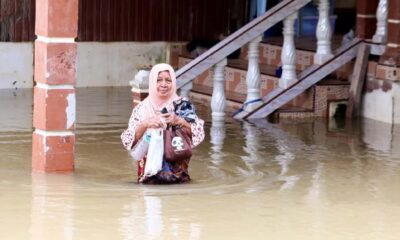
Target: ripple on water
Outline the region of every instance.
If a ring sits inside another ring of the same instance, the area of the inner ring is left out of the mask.
[[[107,230],[99,229],[100,221],[106,221],[108,226],[115,226],[115,219],[125,214],[122,221],[129,223],[123,227],[128,232],[136,229],[135,224],[146,220],[146,211],[155,210],[150,200],[157,200],[164,210],[150,216],[159,216],[167,224],[173,221],[198,225],[204,239],[212,239],[215,228],[221,230],[236,238],[246,238],[255,228],[260,235],[280,239],[293,239],[292,232],[299,238],[324,239],[389,239],[397,234],[395,229],[399,229],[400,152],[399,148],[400,132],[396,126],[384,126],[366,121],[352,129],[333,129],[324,122],[316,120],[305,122],[291,119],[277,124],[270,124],[265,122],[250,124],[228,120],[223,124],[213,124],[210,120],[209,107],[196,102],[200,114],[206,121],[206,140],[196,148],[190,165],[191,183],[179,185],[141,185],[136,182],[136,170],[128,153],[121,147],[120,134],[127,126],[131,111],[130,90],[96,89],[79,89],[77,96],[77,117],[75,171],[70,174],[31,174],[31,96],[23,101],[17,99],[5,100],[5,95],[0,94],[0,130],[0,196],[4,223],[15,217],[34,220],[35,224],[48,217],[62,219],[66,217],[84,232],[92,224],[95,233],[104,234]],[[57,229],[64,229],[66,222],[62,222]],[[149,232],[153,232],[153,226],[149,226]]]

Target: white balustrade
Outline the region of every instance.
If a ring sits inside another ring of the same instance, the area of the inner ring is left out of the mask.
[[[259,43],[262,39],[262,35],[254,39],[249,43],[248,50],[248,68],[246,77],[247,89],[247,95],[246,102],[252,101],[260,98],[260,94],[261,78],[259,64]]]
[[[215,65],[214,69],[213,86],[213,90],[211,102],[212,115],[212,119],[217,121],[219,120],[223,120],[225,116],[225,108],[226,104],[225,91],[224,82],[225,84],[224,73],[225,67],[227,64],[227,60],[226,58],[221,61]]]
[[[297,12],[287,17],[284,21],[284,28],[283,32],[284,40],[281,56],[282,66],[282,75],[279,81],[279,87],[286,89],[291,85],[297,81],[296,70],[296,51],[294,41],[294,33],[295,35],[294,27],[294,23],[297,17]]]
[[[189,94],[191,90],[193,87],[193,81],[190,81],[190,82],[186,84],[180,88],[180,96],[182,97],[189,98]]]
[[[324,63],[333,57],[331,49],[331,41],[332,33],[329,15],[329,11],[330,7],[329,4],[329,0],[320,0],[319,5],[319,16],[316,33],[317,41],[317,51],[314,57],[314,64],[318,64],[320,65]]]
[[[387,37],[387,28],[388,8],[388,0],[380,0],[379,3],[376,14],[377,18],[377,26],[375,35],[373,37],[373,42],[378,43],[386,43]]]

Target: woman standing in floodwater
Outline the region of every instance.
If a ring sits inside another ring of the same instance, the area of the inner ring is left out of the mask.
[[[192,148],[196,146],[202,142],[204,138],[203,120],[197,117],[194,106],[191,102],[184,98],[177,96],[176,91],[176,79],[175,72],[170,65],[162,63],[154,66],[151,70],[149,76],[149,96],[136,106],[133,111],[129,121],[129,127],[121,134],[122,143],[126,149],[131,150],[148,129],[164,128],[166,123],[173,126],[179,126],[191,135],[192,144]],[[162,165],[162,170],[155,175],[149,177],[144,175],[144,171],[146,162],[146,156],[138,161],[138,181],[141,183],[161,184],[166,183],[182,183],[190,181],[190,177],[188,173],[188,167],[190,159],[186,159],[179,161],[168,162],[164,159]],[[163,108],[167,109],[169,113],[160,113]]]

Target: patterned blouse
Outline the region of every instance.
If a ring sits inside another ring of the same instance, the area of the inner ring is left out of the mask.
[[[144,168],[146,161],[146,156],[144,158],[138,161],[138,181],[142,183],[158,184],[169,183],[181,183],[190,181],[190,177],[188,173],[188,166],[190,159],[188,159],[176,162],[171,162],[163,161],[163,169],[157,175],[150,177],[144,177]],[[177,115],[183,118],[190,123],[192,135],[192,148],[193,148],[200,144],[204,138],[204,121],[197,117],[193,106],[186,98],[179,98],[179,99],[170,104],[167,108],[169,112],[175,111]],[[142,112],[145,111],[143,101],[134,108],[130,119],[128,128],[122,133],[121,138],[123,146],[128,150],[131,150],[138,141],[135,138],[135,132],[138,125],[144,120]],[[185,106],[180,108],[175,106]]]

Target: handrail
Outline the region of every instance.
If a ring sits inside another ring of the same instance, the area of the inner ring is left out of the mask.
[[[178,89],[195,79],[199,75],[219,62],[231,53],[260,35],[274,25],[300,9],[313,0],[284,0],[257,18],[247,24],[208,50],[181,68],[176,72],[177,80],[177,87]]]
[[[276,109],[287,103],[279,99],[290,92],[294,97],[301,93],[302,89],[306,89],[321,80],[329,74],[334,71],[341,66],[345,64],[356,56],[356,49],[354,48],[365,42],[363,39],[355,38],[350,42],[340,48],[336,50],[334,57],[321,65],[313,65],[301,73],[299,80],[288,88],[284,89],[279,88],[277,92],[272,96],[267,95],[263,97],[263,103],[259,107],[241,117],[244,119],[257,118],[263,118],[267,116],[271,113]],[[344,59],[340,59],[346,54],[352,50],[352,53]],[[322,70],[327,70],[318,76],[314,76],[314,74],[319,74],[317,73]],[[260,112],[264,110],[261,114]]]

